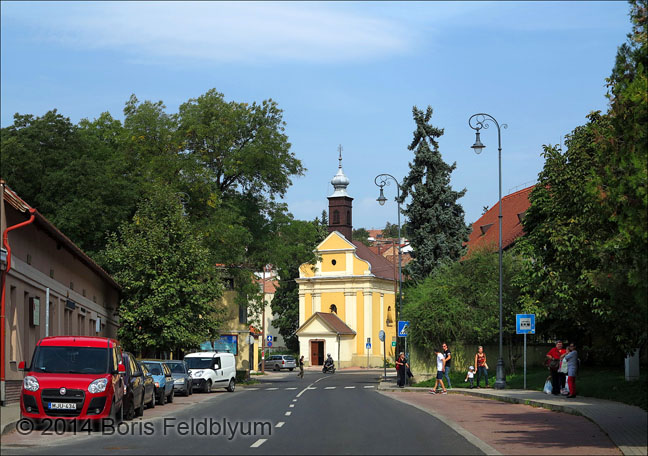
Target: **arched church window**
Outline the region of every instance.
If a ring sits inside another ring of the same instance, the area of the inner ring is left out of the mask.
[[[330,312],[333,313],[337,314],[337,308],[335,304],[332,304],[330,307]]]
[[[333,224],[340,224],[340,215],[338,210],[334,210],[333,215]]]

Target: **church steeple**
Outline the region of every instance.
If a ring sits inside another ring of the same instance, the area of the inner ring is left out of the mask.
[[[337,231],[344,235],[349,241],[352,240],[352,199],[348,194],[346,190],[350,182],[344,173],[342,167],[342,147],[340,144],[338,148],[339,154],[339,162],[338,171],[331,181],[334,188],[333,194],[328,197],[329,201],[329,232]]]

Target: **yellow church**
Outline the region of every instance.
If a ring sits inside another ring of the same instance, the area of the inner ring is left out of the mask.
[[[296,333],[299,339],[300,355],[304,357],[307,366],[322,365],[328,352],[340,367],[358,366],[383,367],[383,354],[389,360],[394,361],[394,349],[391,343],[396,336],[395,315],[396,282],[394,265],[384,257],[375,253],[362,243],[352,239],[352,200],[346,191],[349,181],[342,169],[342,158],[340,153],[338,171],[331,182],[335,190],[329,198],[329,236],[317,246],[316,251],[319,259],[315,265],[306,263],[300,266],[300,277],[296,280],[299,285],[299,327]],[[385,345],[379,339],[379,333],[382,329],[385,333]]]

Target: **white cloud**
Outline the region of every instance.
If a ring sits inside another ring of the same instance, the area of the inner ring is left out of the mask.
[[[81,48],[112,50],[129,53],[137,59],[159,61],[165,58],[184,58],[220,62],[255,62],[278,61],[343,62],[381,58],[409,52],[414,41],[413,33],[404,25],[383,17],[372,16],[370,8],[350,8],[343,5],[321,3],[211,2],[98,2],[94,3],[47,3],[12,5],[3,5],[3,13],[10,14],[13,21],[35,29],[37,39],[57,42]]]

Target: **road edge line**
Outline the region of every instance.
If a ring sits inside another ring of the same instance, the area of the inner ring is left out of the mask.
[[[386,394],[389,391],[375,390],[380,394],[391,399],[405,404],[420,410],[438,419],[447,425],[464,438],[470,443],[477,447],[487,455],[501,456],[503,454],[493,447],[486,443],[454,421],[442,414],[437,412],[433,412],[422,406],[408,402],[399,398]]]

